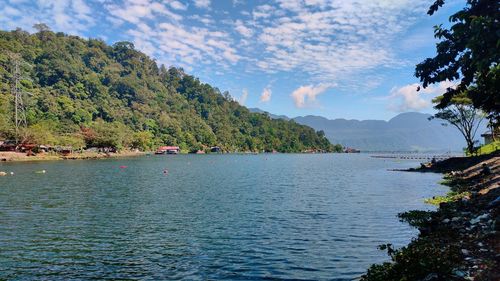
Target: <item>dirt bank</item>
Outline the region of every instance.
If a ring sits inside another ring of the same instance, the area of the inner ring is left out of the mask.
[[[0,162],[12,162],[35,161],[41,161],[64,160],[89,159],[100,159],[122,157],[127,157],[140,156],[145,154],[145,152],[124,150],[117,153],[104,153],[92,152],[72,153],[68,155],[64,155],[48,153],[40,153],[34,156],[29,156],[25,153],[15,152],[0,152]]]

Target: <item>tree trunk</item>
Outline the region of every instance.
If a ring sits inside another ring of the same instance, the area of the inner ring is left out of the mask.
[[[472,155],[475,151],[474,150],[474,140],[471,136],[464,133],[463,135],[464,135],[466,142],[467,148],[466,148],[468,153]]]

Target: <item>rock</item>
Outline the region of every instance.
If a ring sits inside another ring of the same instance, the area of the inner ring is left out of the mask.
[[[467,275],[466,272],[458,270],[455,270],[454,269],[453,274],[459,277],[465,277]]]
[[[424,281],[439,280],[438,278],[440,277],[435,273],[431,273],[429,274],[423,279]]]
[[[467,256],[471,253],[469,251],[465,249],[461,249],[462,254],[466,256]]]
[[[450,220],[453,222],[459,221],[461,219],[458,217],[454,217]]]
[[[490,208],[494,208],[500,205],[500,196],[497,197],[497,198],[489,203],[487,207]]]
[[[450,222],[450,220],[448,219],[444,219],[442,222],[446,224]]]
[[[476,224],[480,222],[480,221],[488,218],[489,216],[489,214],[485,213],[487,214],[485,214],[478,216],[470,221],[471,224]]]

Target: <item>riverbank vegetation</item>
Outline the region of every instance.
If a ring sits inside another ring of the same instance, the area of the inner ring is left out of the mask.
[[[290,152],[319,151],[329,152],[342,150],[341,146],[334,146],[327,140],[323,132],[316,132],[311,128],[291,121],[275,120],[264,114],[253,113],[236,102],[229,94],[202,82],[179,68],[160,66],[151,58],[135,49],[133,44],[126,42],[118,42],[111,46],[98,39],[86,39],[53,32],[44,24],[37,24],[38,33],[32,34],[19,29],[9,32],[0,30],[0,140],[17,140],[22,143],[56,146],[68,146],[75,150],[85,147],[110,147],[114,149],[135,148],[146,151],[161,145],[177,145],[184,151],[194,151],[206,149],[212,146],[219,146],[225,151],[267,151]],[[27,125],[16,130],[14,115],[14,95],[11,91],[15,64],[19,64],[19,92],[22,92]]]
[[[400,219],[419,229],[420,235],[408,245],[397,250],[390,244],[383,245],[379,248],[386,251],[392,261],[372,266],[360,279],[366,281],[419,280],[500,280],[500,263],[499,256],[500,234],[500,188],[498,184],[500,168],[500,156],[496,143],[499,129],[500,91],[500,47],[498,40],[500,2],[487,0],[469,1],[465,7],[450,17],[451,27],[436,26],[435,37],[441,41],[436,45],[437,55],[433,58],[429,58],[416,66],[416,75],[421,81],[424,88],[434,83],[452,81],[457,86],[449,87],[444,95],[434,100],[438,112],[435,117],[445,119],[462,133],[467,143],[468,157],[452,158],[409,170],[410,171],[447,173],[443,184],[450,186],[451,191],[445,196],[431,198],[426,202],[440,206],[436,211],[411,211],[399,215]],[[491,132],[485,134],[493,141],[482,148],[476,147],[474,140],[479,121],[483,116],[488,119]],[[445,0],[436,0],[427,13],[431,15],[445,4]]]
[[[419,229],[420,233],[409,245],[400,249],[395,249],[389,244],[379,247],[390,255],[391,261],[377,265],[373,265],[361,279],[365,281],[420,280],[498,280],[500,276],[500,266],[498,258],[498,246],[500,242],[499,228],[500,224],[500,189],[497,183],[500,170],[500,155],[497,153],[483,156],[469,157],[464,161],[471,166],[458,173],[463,167],[460,163],[463,158],[454,158],[442,161],[436,172],[443,172],[446,165],[447,183],[451,189],[449,196],[430,199],[439,206],[439,210],[435,211],[412,211],[399,214],[400,219]],[[484,173],[485,164],[491,173]],[[474,157],[474,161],[469,160]]]

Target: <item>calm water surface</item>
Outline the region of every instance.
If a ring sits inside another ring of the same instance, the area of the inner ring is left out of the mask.
[[[285,155],[272,155],[200,155],[154,156],[127,159],[0,164],[0,170],[16,172],[14,177],[0,177],[0,280],[60,280],[89,279],[156,280],[175,279],[198,280],[246,280],[275,279],[350,280],[364,273],[370,264],[387,260],[386,254],[376,248],[380,244],[389,242],[401,247],[417,234],[415,230],[397,220],[396,213],[411,209],[429,209],[422,199],[447,191],[437,184],[441,175],[391,172],[386,169],[416,166],[417,162],[374,159],[365,154],[353,155]],[[34,173],[46,169],[46,174]]]

